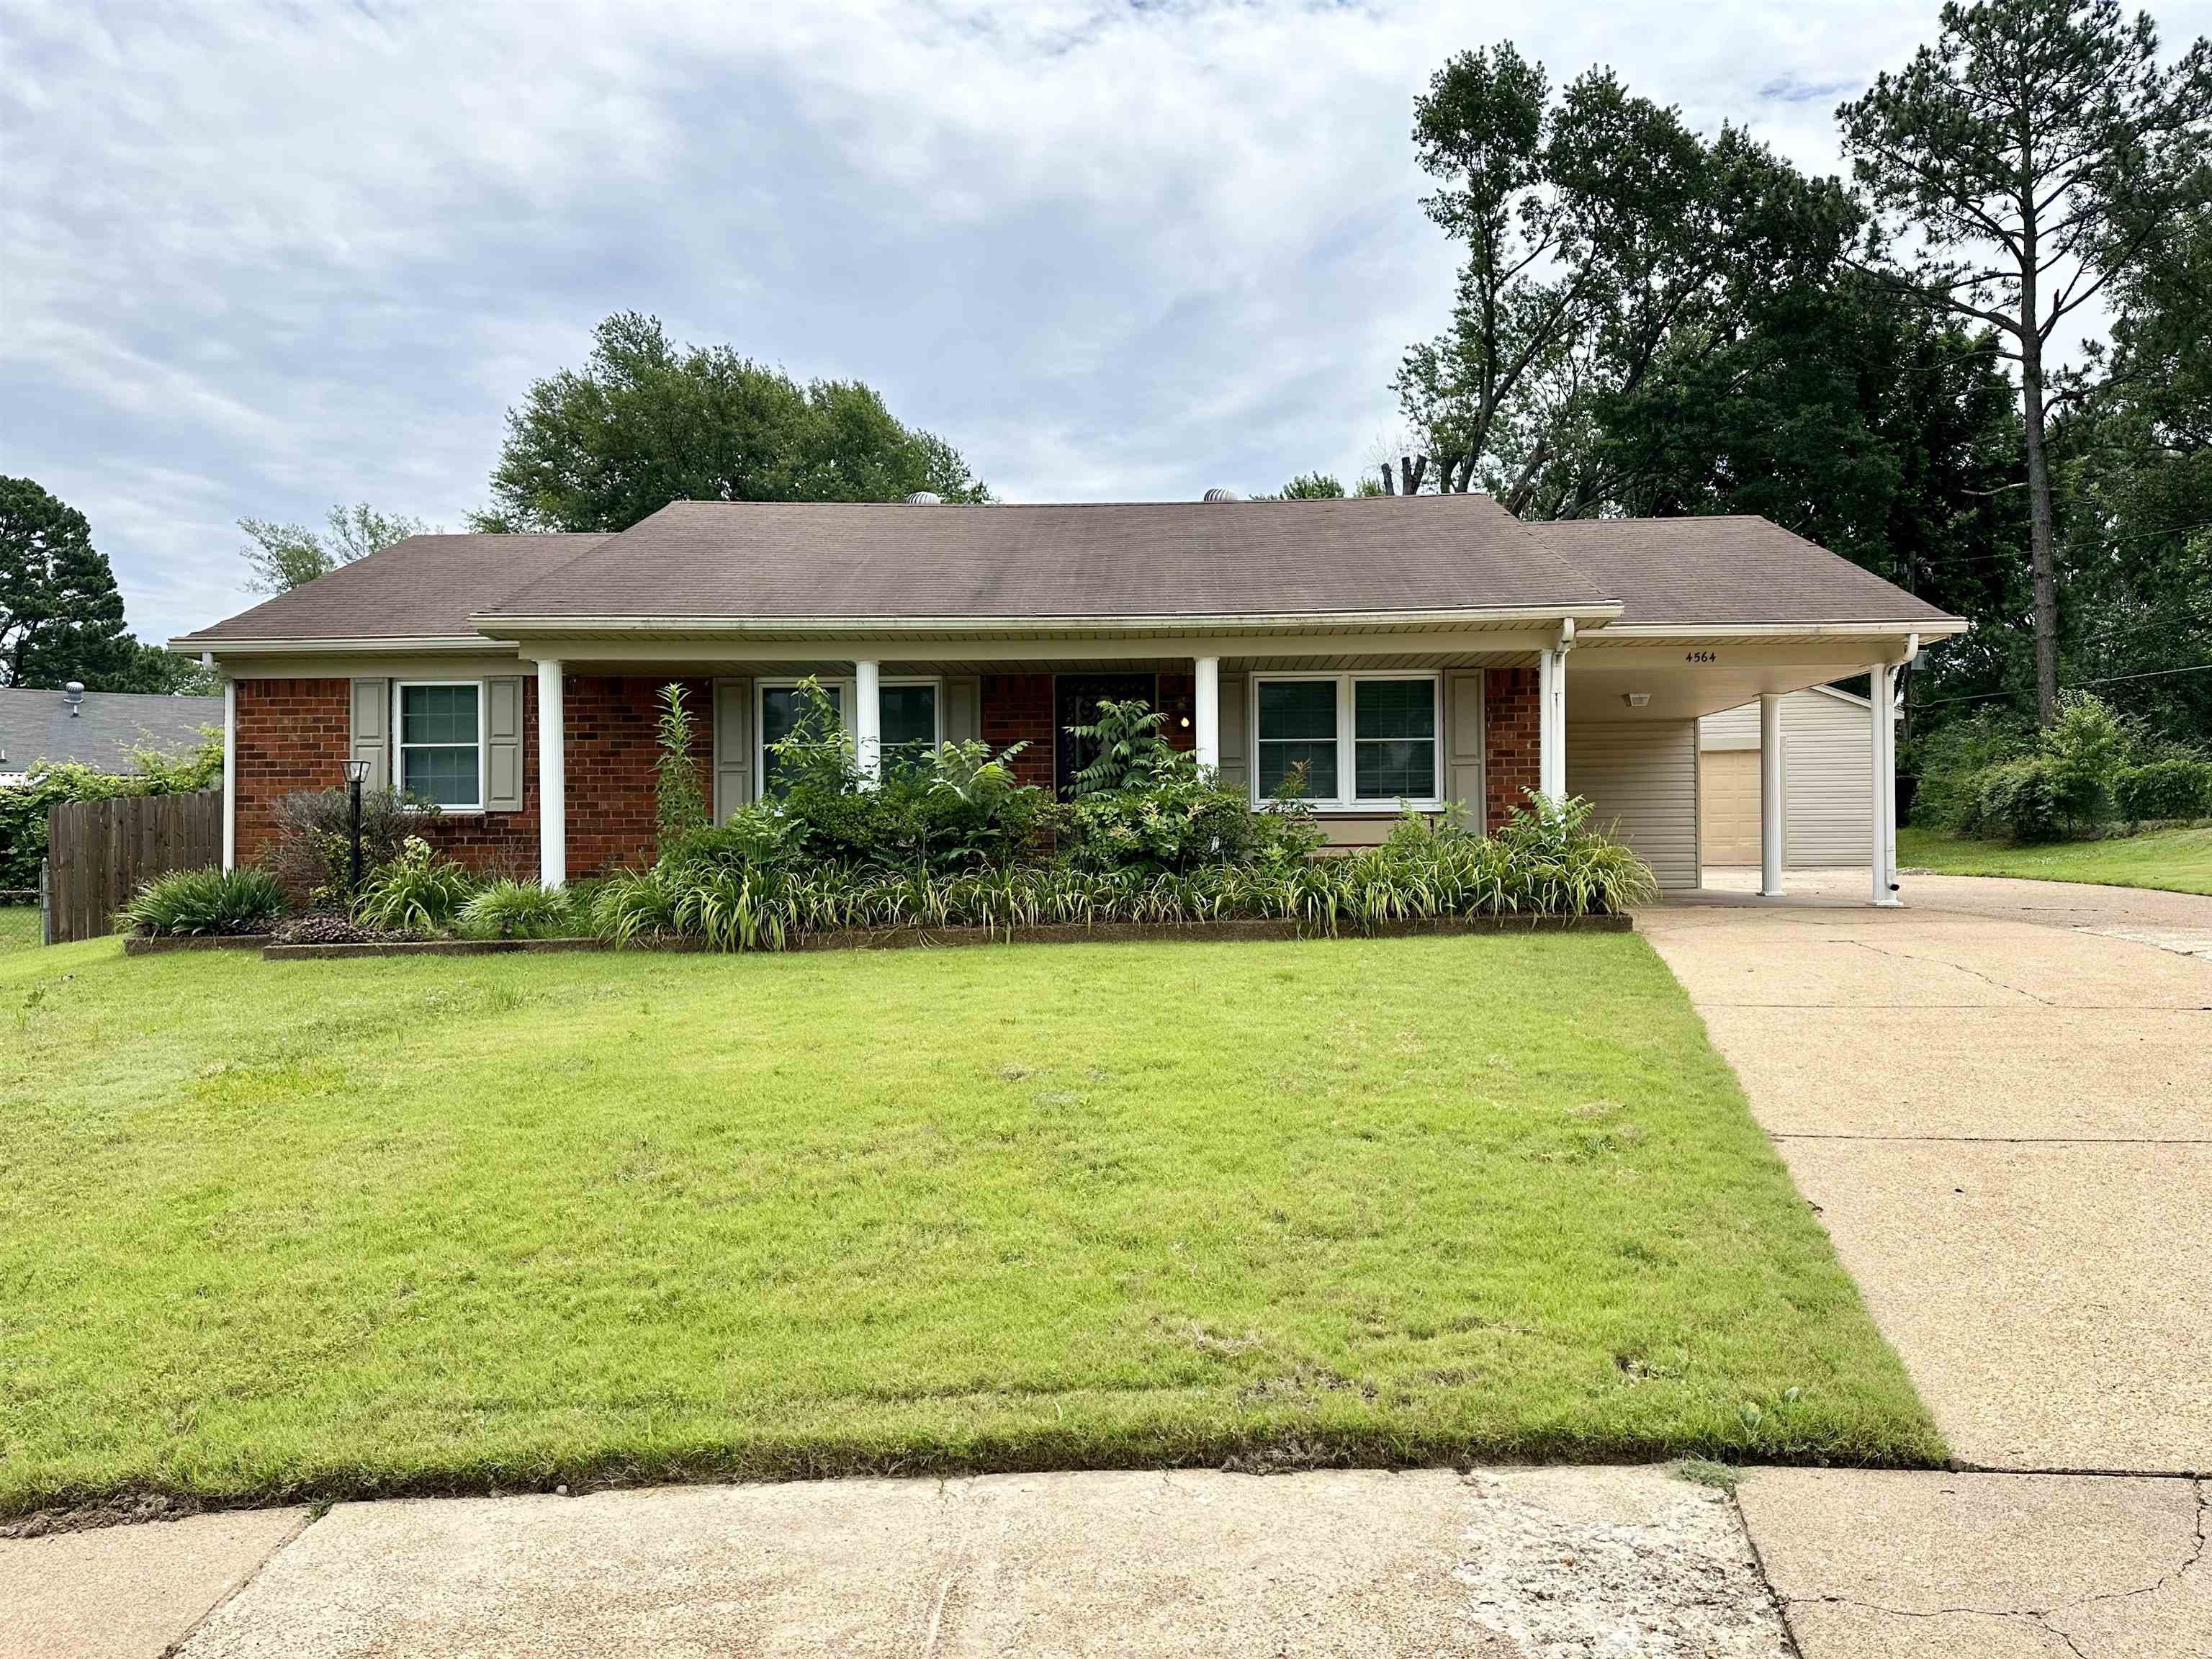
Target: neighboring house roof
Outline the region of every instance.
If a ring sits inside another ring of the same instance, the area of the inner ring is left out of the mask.
[[[1954,623],[1956,619],[1875,574],[1762,518],[1741,514],[1663,519],[1564,520],[1526,526],[1538,542],[1581,569],[1625,608],[1608,630],[1627,627],[1721,624]]]
[[[146,748],[169,750],[190,747],[200,740],[203,727],[222,726],[222,697],[86,692],[76,714],[71,715],[58,690],[0,689],[0,751],[6,757],[5,773],[22,772],[34,761],[79,762],[104,769],[121,769],[131,750]]]
[[[471,617],[606,538],[599,534],[416,535],[187,636],[189,642],[218,645],[228,640],[296,639],[305,641],[434,639],[474,635]]]
[[[675,502],[617,536],[417,536],[175,643],[186,649],[252,641],[324,643],[454,641],[608,623],[644,627],[709,619],[720,624],[1127,623],[1341,618],[1356,626],[1413,618],[1576,617],[1598,625],[1735,623],[1782,628],[1838,623],[1958,624],[1942,613],[1814,544],[1757,518],[1520,523],[1482,495],[1272,502],[1173,502],[1041,506]]]

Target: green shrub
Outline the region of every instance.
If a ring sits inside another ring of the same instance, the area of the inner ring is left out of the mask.
[[[1481,915],[1579,915],[1622,911],[1656,890],[1650,872],[1627,848],[1587,830],[1587,802],[1515,812],[1494,839],[1410,817],[1384,847],[1334,858],[1280,857],[1281,842],[1248,863],[1203,862],[1182,870],[1136,866],[1091,868],[1067,860],[931,875],[792,863],[754,868],[739,861],[663,863],[613,878],[601,892],[593,920],[602,935],[622,945],[673,935],[699,939],[722,951],[783,950],[804,934],[861,927],[975,927],[1006,935],[1043,925],[1128,922],[1177,925],[1237,918],[1288,919],[1311,933],[1366,931],[1393,922]]]
[[[2112,788],[2118,812],[2132,825],[2160,819],[2189,819],[2212,814],[2212,761],[2174,756],[2119,770]]]
[[[271,874],[259,869],[244,866],[227,872],[213,868],[172,872],[144,884],[121,912],[120,920],[125,930],[143,935],[236,935],[264,933],[289,908],[282,885]]]
[[[2033,726],[2012,712],[1983,708],[1915,738],[1900,766],[1919,778],[1911,815],[1914,824],[1970,836],[1984,833],[1980,816],[1984,773],[2027,753],[2034,746]]]
[[[1078,801],[1094,795],[1148,788],[1168,777],[1182,757],[1163,734],[1166,714],[1154,710],[1140,698],[1125,701],[1101,700],[1097,705],[1093,722],[1069,726],[1071,736],[1093,747],[1094,759],[1073,774],[1074,794]]]
[[[2038,753],[2049,765],[2052,802],[2069,833],[2077,834],[2108,818],[2112,805],[2111,785],[2137,737],[2111,706],[2091,692],[2062,692],[2059,716],[2039,737]]]
[[[2064,832],[2065,815],[2062,807],[2057,767],[2048,757],[2032,754],[1990,768],[1978,775],[1979,796],[1975,834],[2008,837],[2024,843],[2058,841]]]
[[[455,919],[456,930],[463,938],[483,939],[526,939],[578,937],[590,932],[588,905],[580,905],[568,889],[546,889],[534,882],[499,878],[480,888],[461,906]]]
[[[275,803],[275,835],[258,854],[261,862],[294,894],[304,896],[313,904],[346,908],[351,903],[351,811],[349,789],[338,787],[283,794]],[[363,789],[362,802],[362,866],[365,883],[369,873],[398,860],[423,817],[437,815],[435,805],[392,789]]]
[[[192,793],[217,785],[222,775],[222,752],[221,731],[210,727],[198,744],[172,753],[146,748],[129,752],[130,770],[118,773],[104,772],[80,763],[52,763],[34,758],[22,783],[0,788],[0,887],[37,887],[47,847],[48,808],[58,803],[136,796]]]
[[[435,934],[450,932],[459,914],[475,892],[476,884],[467,871],[458,863],[440,855],[421,837],[409,836],[398,857],[365,878],[354,912],[356,920],[373,927],[401,933]]]

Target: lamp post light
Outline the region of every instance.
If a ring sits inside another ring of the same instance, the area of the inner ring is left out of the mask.
[[[362,875],[362,787],[369,769],[369,762],[365,759],[349,759],[344,763],[349,793],[350,854],[350,874],[348,891],[349,902],[357,896]]]

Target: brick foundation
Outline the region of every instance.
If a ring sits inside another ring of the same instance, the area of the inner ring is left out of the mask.
[[[1540,707],[1537,670],[1532,668],[1486,670],[1485,686],[1486,832],[1499,828],[1510,809],[1525,805],[1527,792],[1536,790],[1540,782]]]

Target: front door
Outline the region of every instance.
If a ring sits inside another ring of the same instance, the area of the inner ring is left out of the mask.
[[[1057,793],[1063,800],[1073,796],[1074,775],[1096,758],[1092,745],[1083,744],[1071,735],[1070,726],[1093,723],[1099,701],[1142,700],[1152,707],[1158,708],[1158,678],[1155,674],[1063,674],[1055,678],[1054,774]]]

